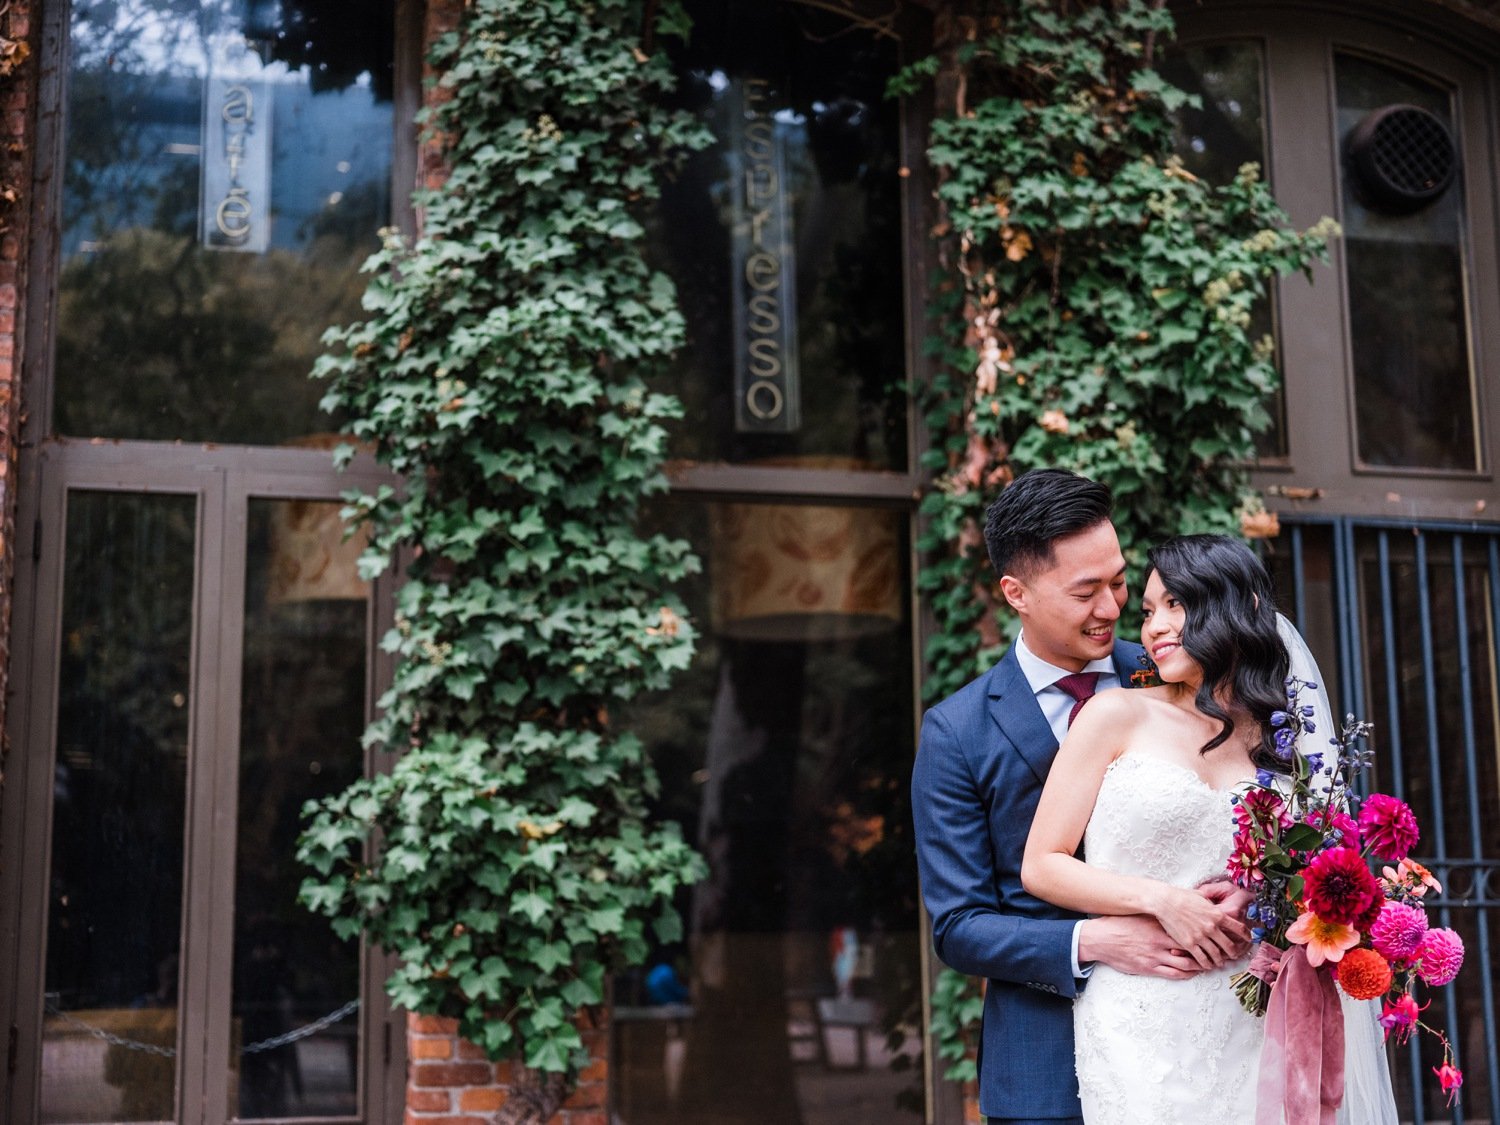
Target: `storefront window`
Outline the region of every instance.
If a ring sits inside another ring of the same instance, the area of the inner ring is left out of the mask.
[[[317,1],[176,3],[171,0],[79,0],[72,7],[53,431],[70,436],[277,445],[289,438],[338,428],[317,406],[323,388],[308,379],[325,327],[357,316],[364,281],[357,267],[377,245],[376,230],[389,221],[392,148],[392,0],[363,6],[356,17]]]
[[[614,1079],[616,1110],[631,1125],[687,1121],[783,1123],[922,1121],[920,928],[908,792],[914,740],[905,512],[872,508],[736,503],[666,503],[654,512],[659,529],[687,538],[705,561],[705,574],[685,593],[704,633],[693,666],[663,695],[642,701],[622,720],[650,745],[663,783],[657,812],[676,821],[709,861],[709,877],[683,893],[684,940],[657,948],[644,968],[616,983]]]
[[[896,43],[811,5],[695,2],[688,4],[694,22],[691,44],[675,49],[680,98],[712,131],[717,140],[666,185],[652,234],[659,265],[675,279],[688,328],[688,344],[664,387],[683,399],[687,417],[672,431],[672,456],[691,460],[783,464],[833,456],[843,467],[905,471],[907,442],[899,106],[884,90],[898,63]]]

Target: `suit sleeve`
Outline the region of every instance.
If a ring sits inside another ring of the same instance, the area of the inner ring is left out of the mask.
[[[999,894],[986,806],[955,734],[943,715],[935,709],[925,716],[911,786],[919,871],[924,901],[931,917],[935,952],[942,962],[963,973],[1024,985],[1071,998],[1079,991],[1072,973],[1072,935],[1076,920],[1032,917],[1007,908]],[[1024,826],[1020,826],[1020,846],[1024,846]]]

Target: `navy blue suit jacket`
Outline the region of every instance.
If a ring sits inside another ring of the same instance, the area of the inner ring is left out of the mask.
[[[980,1110],[987,1116],[1022,1118],[1077,1117],[1080,1113],[1075,1070],[1071,1002],[1078,989],[1072,973],[1072,931],[1079,916],[1034,898],[1021,887],[1020,871],[1025,844],[1044,782],[1059,747],[1011,648],[995,667],[926,712],[911,786],[922,894],[931,918],[935,951],[941,961],[963,973],[987,978],[979,1061]],[[1122,686],[1140,669],[1141,646],[1117,640],[1113,657]]]

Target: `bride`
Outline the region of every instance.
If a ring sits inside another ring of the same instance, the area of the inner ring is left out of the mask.
[[[1315,667],[1296,632],[1280,618],[1300,667],[1294,667],[1272,606],[1269,576],[1250,548],[1226,536],[1179,536],[1150,551],[1141,639],[1163,682],[1160,686],[1098,694],[1081,710],[1059,752],[1033,821],[1021,872],[1027,891],[1061,907],[1097,915],[1152,914],[1184,951],[1208,971],[1183,981],[1128,975],[1099,964],[1074,1006],[1077,1068],[1085,1125],[1250,1125],[1257,1120],[1255,1096],[1264,1021],[1242,1010],[1228,979],[1243,967],[1218,923],[1221,910],[1193,889],[1224,874],[1233,836],[1232,799],[1263,771],[1283,774],[1287,766],[1275,755],[1270,715],[1285,706],[1285,678]],[[1374,1008],[1346,1001],[1346,1094],[1338,1120],[1356,1125],[1376,1125],[1397,1120]],[[1087,862],[1075,857],[1082,841]]]

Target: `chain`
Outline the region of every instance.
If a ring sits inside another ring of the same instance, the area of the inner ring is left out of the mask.
[[[360,1007],[360,999],[354,999],[334,1011],[311,1023],[283,1034],[242,1047],[241,1053],[245,1055],[271,1050],[310,1036],[344,1019]]]
[[[313,1035],[346,1018],[361,1007],[361,1000],[355,999],[315,1021],[294,1030],[243,1047],[240,1053],[246,1055],[275,1049]],[[47,1012],[64,1023],[110,1045],[167,1058],[176,1057],[176,1049],[128,1039],[82,1021],[48,1003]]]

